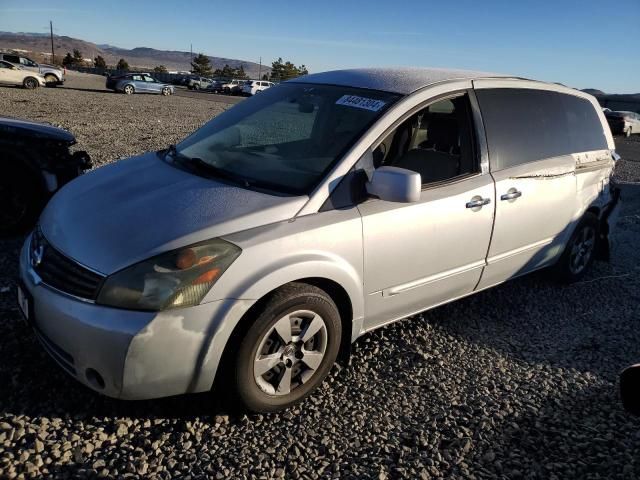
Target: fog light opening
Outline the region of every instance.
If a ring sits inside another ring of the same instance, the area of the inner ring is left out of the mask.
[[[87,380],[92,387],[96,389],[100,390],[104,389],[105,385],[104,379],[102,377],[95,369],[87,368],[85,374]]]

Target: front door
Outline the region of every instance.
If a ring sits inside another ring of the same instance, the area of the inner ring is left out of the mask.
[[[494,208],[494,185],[490,174],[481,172],[468,95],[464,93],[433,103],[406,120],[382,140],[374,151],[375,166],[392,165],[421,173],[423,188],[420,200],[411,204],[389,202],[372,198],[358,206],[363,221],[365,304],[365,328],[369,329],[471,293],[480,279],[491,237]]]
[[[148,91],[148,87],[142,75],[136,74],[132,76],[132,79],[134,83],[135,91],[138,92],[143,93]]]

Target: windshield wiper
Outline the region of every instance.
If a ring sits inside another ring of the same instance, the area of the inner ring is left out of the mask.
[[[175,145],[171,144],[166,151],[166,155],[171,156],[174,162],[178,163],[183,167],[208,177],[214,177],[226,180],[243,188],[259,188],[279,192],[283,191],[282,186],[269,182],[254,180],[249,180],[240,175],[234,173],[209,163],[198,157],[190,157],[178,152]],[[298,192],[289,191],[289,189],[285,189],[285,193],[295,194]]]
[[[229,181],[245,188],[251,187],[253,183],[238,175],[232,173],[227,170],[221,168],[211,164],[198,157],[194,157],[189,159],[188,163],[199,170],[212,175]]]

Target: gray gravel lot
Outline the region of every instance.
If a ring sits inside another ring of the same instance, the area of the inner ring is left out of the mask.
[[[376,478],[631,479],[640,477],[640,421],[622,411],[617,392],[617,375],[623,366],[640,361],[639,329],[640,325],[640,186],[626,185],[611,263],[598,262],[585,280],[572,286],[557,286],[543,273],[534,274],[377,331],[355,342],[350,368],[336,368],[317,393],[289,412],[273,415],[244,416],[222,411],[211,395],[195,395],[155,401],[121,402],[102,397],[77,384],[51,361],[21,320],[14,301],[19,239],[0,241],[0,462],[0,478],[28,477],[79,478],[93,477],[220,478]],[[113,94],[66,89],[31,91],[0,89],[0,113],[62,124],[78,136],[80,148],[88,150],[98,164],[173,143],[228,106],[189,98]],[[640,141],[634,139],[618,145],[625,158],[620,181],[640,181]],[[79,78],[79,89],[96,81]]]
[[[202,101],[194,97],[187,98],[176,96],[164,97],[160,95],[140,94],[129,96],[108,91],[104,88],[105,78],[100,76],[69,72],[65,86],[56,88],[41,88],[34,91],[6,87],[0,88],[0,115],[51,123],[70,130],[78,140],[77,148],[88,151],[97,166],[147,151],[161,149],[182,139],[214,116],[229,108],[230,104]]]

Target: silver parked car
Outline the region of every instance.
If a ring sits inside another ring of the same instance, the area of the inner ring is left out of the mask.
[[[248,410],[266,412],[288,407],[314,391],[338,358],[347,358],[351,343],[370,330],[485,289],[544,267],[552,267],[560,280],[573,281],[584,275],[597,254],[607,254],[607,236],[616,213],[617,189],[609,184],[616,156],[611,134],[596,100],[588,94],[559,85],[464,71],[413,69],[362,69],[313,74],[280,84],[224,112],[176,146],[105,166],[74,180],[54,196],[21,251],[18,303],[45,349],[71,375],[99,393],[125,399],[141,399],[210,390],[216,381]]]
[[[164,96],[172,95],[174,92],[174,86],[157,80],[149,74],[145,73],[126,73],[128,74],[107,77],[106,82],[106,88],[112,90],[130,95],[136,93],[151,93],[160,94]]]

